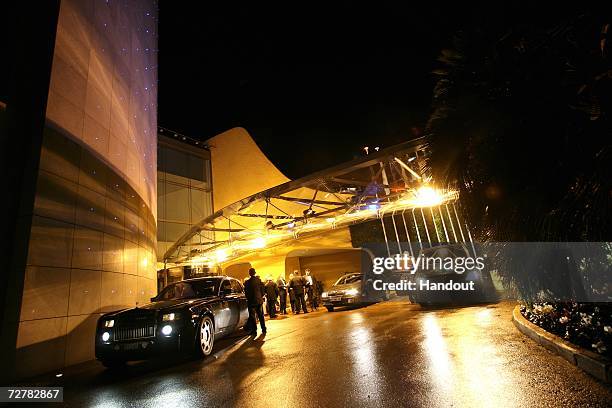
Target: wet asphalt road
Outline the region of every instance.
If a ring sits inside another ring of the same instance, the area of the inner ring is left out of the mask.
[[[603,384],[531,341],[516,330],[511,321],[512,302],[472,307],[425,310],[419,306],[396,300],[353,310],[325,311],[268,321],[268,336],[255,338],[236,336],[216,343],[214,355],[204,360],[158,361],[131,364],[120,372],[106,371],[96,363],[88,363],[66,373],[56,384],[65,386],[65,400],[67,406],[130,407],[210,407],[214,406],[293,407],[346,407],[369,406],[438,407],[561,407],[612,406],[612,387]]]

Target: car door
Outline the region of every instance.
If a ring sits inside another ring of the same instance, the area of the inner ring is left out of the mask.
[[[237,326],[238,328],[243,327],[248,319],[248,305],[244,289],[241,283],[237,279],[232,279],[232,288],[235,295],[238,301],[238,317]]]
[[[222,299],[223,306],[227,312],[227,321],[226,332],[232,332],[236,328],[239,322],[240,312],[240,293],[236,291],[235,279],[227,278],[222,282],[222,288],[226,289]]]
[[[231,283],[228,279],[224,279],[221,283],[219,290],[219,306],[215,314],[215,322],[219,333],[224,333],[228,331],[231,326],[232,320],[232,306],[233,300],[231,290]]]

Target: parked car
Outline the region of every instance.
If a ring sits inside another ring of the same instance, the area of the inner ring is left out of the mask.
[[[484,269],[470,268],[458,273],[453,269],[436,266],[430,269],[419,268],[411,279],[416,283],[417,288],[421,287],[421,282],[429,282],[435,284],[453,282],[458,284],[473,282],[474,291],[456,290],[420,290],[408,291],[409,298],[413,303],[417,303],[423,306],[462,304],[471,304],[498,300],[489,270]],[[475,257],[466,243],[457,243],[436,246],[424,249],[420,252],[419,257],[429,258],[454,259]]]
[[[140,360],[168,352],[193,352],[198,355],[205,356],[211,354],[215,340],[243,327],[248,318],[247,302],[242,284],[234,278],[223,276],[217,276],[184,280],[171,284],[164,289],[146,305],[105,314],[98,321],[95,338],[95,356],[106,367],[119,366],[130,360]]]
[[[326,307],[328,311],[332,312],[335,307],[344,306],[362,305],[372,303],[386,299],[386,293],[377,291],[368,290],[368,285],[364,282],[362,273],[350,273],[342,276],[336,281],[328,291],[322,293],[322,304]]]

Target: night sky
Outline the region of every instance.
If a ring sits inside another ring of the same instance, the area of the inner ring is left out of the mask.
[[[293,178],[360,156],[364,145],[385,147],[414,137],[421,132],[429,114],[433,81],[432,70],[441,48],[449,42],[452,34],[470,13],[470,9],[460,11],[447,6],[442,14],[439,4],[410,5],[406,2],[389,3],[373,2],[361,5],[344,2],[314,6],[309,2],[294,6],[265,6],[260,3],[241,6],[233,2],[201,2],[201,6],[169,1],[160,4],[159,43],[159,125],[205,140],[236,125],[246,128],[263,150],[286,175]]]

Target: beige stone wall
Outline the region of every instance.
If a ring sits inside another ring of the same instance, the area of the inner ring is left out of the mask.
[[[320,235],[313,235],[286,242],[282,245],[263,249],[245,256],[226,262],[221,265],[223,273],[227,271],[233,273],[232,265],[244,264],[248,264],[254,267],[262,279],[269,275],[273,276],[275,279],[280,275],[284,275],[286,279],[293,270],[297,268],[303,272],[304,267],[301,263],[301,258],[296,257],[295,253],[308,253],[308,251],[328,251],[348,249],[353,249],[350,234],[348,227],[342,227],[336,229],[330,230]]]
[[[306,269],[310,269],[312,274],[316,277],[316,279],[322,282],[325,290],[329,290],[332,285],[336,282],[338,278],[345,274],[362,272],[362,251],[358,250],[352,250],[348,251],[340,251],[333,253],[311,256],[299,257],[299,262],[303,272]],[[288,261],[292,258],[287,258]]]
[[[213,203],[215,212],[251,195],[289,181],[268,159],[259,148],[245,129],[241,128],[233,128],[212,138],[207,141],[211,152],[213,191]]]
[[[47,127],[45,131],[25,276],[17,344],[17,375],[25,377],[55,370],[94,358],[95,324],[101,313],[147,302],[156,292],[155,244],[156,238],[156,31],[156,6],[154,1],[111,2],[87,0],[62,0],[61,5],[47,110]]]
[[[90,0],[62,0],[60,10],[47,111],[47,118],[88,147],[96,155],[102,158],[127,180],[150,208],[156,209],[157,99],[157,13],[156,2],[151,0],[118,1]]]

